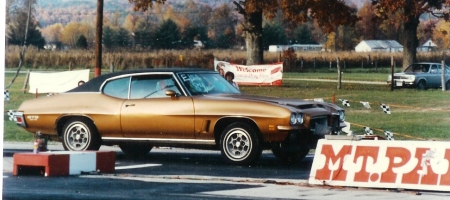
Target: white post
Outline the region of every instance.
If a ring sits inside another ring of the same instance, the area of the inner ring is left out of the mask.
[[[442,59],[441,70],[442,68],[441,73],[441,79],[442,87],[442,91],[445,91],[446,90],[445,75],[445,61],[443,60]]]

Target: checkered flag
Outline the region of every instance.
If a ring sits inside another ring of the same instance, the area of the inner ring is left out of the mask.
[[[8,112],[7,113],[10,121],[15,121],[14,118],[14,111],[12,110],[8,110]]]
[[[365,135],[373,135],[373,130],[369,127],[364,127]]]
[[[387,114],[391,114],[389,106],[390,105],[382,104],[379,106],[382,108],[383,112]]]
[[[370,109],[371,108],[369,102],[365,102],[361,101],[359,102],[366,108]]]
[[[350,105],[349,101],[344,99],[345,100],[339,99],[342,103],[343,106],[349,107]]]
[[[386,139],[389,140],[394,140],[394,134],[392,132],[388,131],[384,131],[385,136],[386,134]]]
[[[4,90],[4,99],[5,101],[9,101],[10,99],[10,95],[8,90]]]

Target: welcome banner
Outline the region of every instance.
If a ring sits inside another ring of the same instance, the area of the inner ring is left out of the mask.
[[[79,70],[59,72],[50,72],[52,73],[44,72],[30,72],[29,82],[30,88],[29,92],[32,93],[38,92],[39,93],[60,93],[65,92],[74,88],[78,86],[78,82],[81,81],[87,82],[89,79],[89,69],[84,70]]]
[[[215,70],[218,71],[221,69],[224,70],[224,74],[228,72],[233,73],[235,78],[234,81],[241,85],[266,85],[281,86],[282,84],[283,62],[271,64],[257,65],[240,65],[222,61],[215,60],[214,62]]]

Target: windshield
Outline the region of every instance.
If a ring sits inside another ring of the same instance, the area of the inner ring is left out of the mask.
[[[404,70],[404,72],[408,72],[421,73],[425,73],[429,71],[429,69],[430,65],[428,64],[422,64],[416,63],[418,64],[413,64],[408,67]]]
[[[184,85],[191,95],[219,94],[225,93],[229,93],[238,94],[241,92],[223,78],[220,74],[216,73],[197,73],[180,73],[179,76]]]

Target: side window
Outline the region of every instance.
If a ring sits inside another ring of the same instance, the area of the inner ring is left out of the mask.
[[[426,72],[424,73],[429,72],[430,65],[422,65],[422,72]]]
[[[104,87],[103,88],[102,92],[107,95],[119,98],[126,99],[128,98],[128,91],[130,79],[130,77],[127,77],[123,78],[112,80],[106,83]]]
[[[433,65],[431,69],[432,73],[436,73],[441,74],[441,66],[443,65]]]
[[[168,90],[173,90],[177,93],[180,93],[179,90],[175,84],[171,75],[142,75],[138,76],[134,76],[131,81],[131,86],[130,99],[154,98],[158,98],[167,97],[164,93]]]

